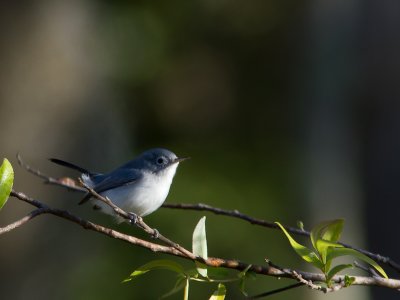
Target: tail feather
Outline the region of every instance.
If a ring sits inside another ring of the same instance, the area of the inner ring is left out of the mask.
[[[52,162],[62,166],[70,168],[78,171],[84,174],[92,175],[92,173],[86,169],[83,168],[69,162],[64,161],[59,159],[53,158],[48,159]]]

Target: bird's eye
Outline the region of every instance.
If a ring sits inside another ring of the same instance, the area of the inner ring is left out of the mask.
[[[165,159],[163,157],[159,157],[157,160],[157,164],[161,165],[165,163]]]

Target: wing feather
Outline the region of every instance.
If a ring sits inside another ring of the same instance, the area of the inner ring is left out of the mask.
[[[101,180],[97,181],[93,187],[93,188],[97,193],[101,193],[106,191],[112,189],[128,185],[133,184],[139,180],[142,176],[141,172],[136,169],[119,169],[111,173],[102,175]],[[82,204],[86,202],[91,198],[91,194],[87,194],[78,204]]]

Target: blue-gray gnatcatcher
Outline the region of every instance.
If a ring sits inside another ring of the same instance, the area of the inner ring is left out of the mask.
[[[127,212],[130,212],[142,217],[147,215],[158,209],[163,203],[168,195],[171,184],[177,168],[180,162],[189,158],[179,158],[172,152],[168,150],[160,148],[154,148],[146,151],[133,160],[106,174],[94,173],[68,162],[57,159],[49,159],[54,163],[74,169],[82,173],[81,177],[84,183],[93,189],[102,196],[107,197],[116,205]],[[82,204],[90,200],[94,203],[94,207],[109,215],[115,216],[113,209],[106,204],[96,199],[91,199],[91,195],[87,194],[78,204]],[[121,217],[117,217],[117,221],[123,221]]]

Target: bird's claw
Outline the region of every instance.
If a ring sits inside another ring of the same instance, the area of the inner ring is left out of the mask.
[[[160,235],[159,231],[157,229],[153,228],[153,232],[154,231],[152,235],[150,236],[154,239],[158,239]]]
[[[132,212],[128,212],[129,218],[130,216],[129,222],[133,225],[137,225],[138,222],[140,217],[136,214]]]

